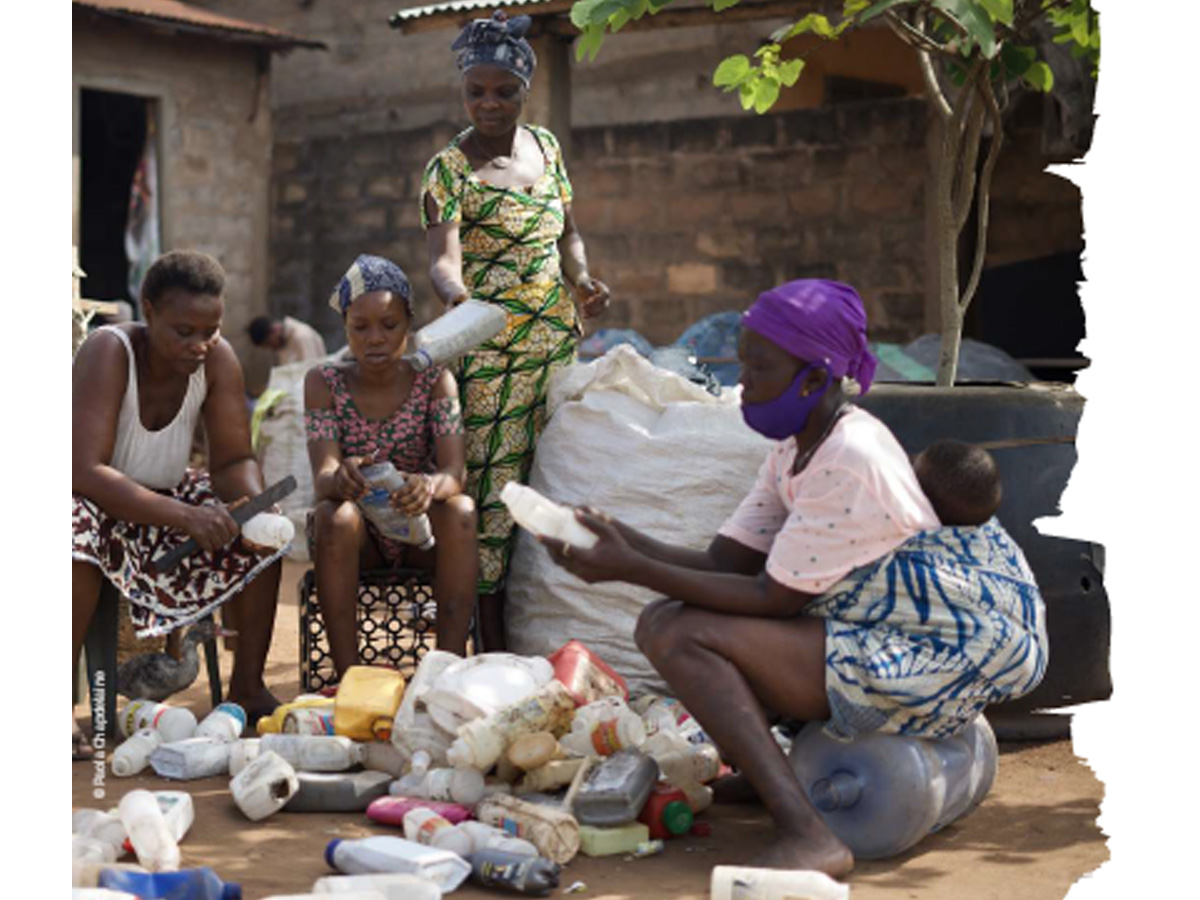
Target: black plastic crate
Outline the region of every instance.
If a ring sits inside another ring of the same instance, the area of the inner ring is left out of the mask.
[[[415,569],[382,569],[363,572],[360,577],[357,608],[359,660],[361,664],[390,666],[410,677],[427,650],[436,647],[436,606],[432,586],[432,572]],[[299,588],[300,646],[300,679],[302,692],[314,692],[337,681],[316,591],[315,572],[310,569],[301,580]]]

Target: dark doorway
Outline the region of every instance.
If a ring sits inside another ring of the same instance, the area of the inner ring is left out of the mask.
[[[128,288],[128,259],[123,245],[133,177],[145,146],[149,105],[154,102],[142,97],[99,90],[80,90],[80,155],[81,159],[80,216],[80,264],[87,275],[82,284],[83,296],[91,299],[135,301]]]

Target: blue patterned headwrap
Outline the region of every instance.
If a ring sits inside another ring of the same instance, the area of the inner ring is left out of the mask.
[[[528,89],[537,61],[534,51],[524,36],[531,27],[532,18],[525,14],[510,19],[503,11],[497,10],[490,19],[474,20],[466,26],[451,45],[451,49],[458,51],[457,64],[462,73],[477,65],[492,65],[506,70],[517,76]]]
[[[344,316],[350,305],[362,294],[377,291],[388,291],[403,301],[410,318],[412,317],[412,291],[408,278],[400,267],[389,260],[376,256],[364,254],[359,256],[339,282],[329,299],[329,305]]]

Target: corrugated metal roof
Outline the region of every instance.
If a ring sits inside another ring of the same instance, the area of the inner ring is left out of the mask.
[[[555,13],[568,10],[575,0],[510,0],[510,2],[497,2],[497,0],[447,0],[447,2],[403,9],[392,15],[389,21],[393,27],[401,27],[404,23],[433,16],[463,14],[501,9],[523,8],[524,14]],[[543,7],[536,11],[530,7]]]
[[[326,49],[324,42],[306,38],[267,26],[218,14],[177,0],[72,0],[74,6],[91,10],[100,14],[129,19],[141,19],[206,32],[214,37],[248,41],[282,49],[298,46]]]

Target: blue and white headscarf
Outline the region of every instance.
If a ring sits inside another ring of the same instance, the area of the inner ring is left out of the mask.
[[[490,19],[474,20],[466,26],[451,45],[451,49],[458,51],[457,64],[460,71],[464,72],[477,65],[491,65],[507,70],[519,78],[528,89],[537,62],[535,53],[524,36],[530,29],[533,20],[527,14],[510,18],[502,10],[497,10]]]
[[[376,291],[388,291],[403,301],[410,319],[413,313],[411,285],[403,270],[393,262],[377,256],[364,254],[359,256],[339,282],[329,299],[329,305],[344,316],[352,303],[361,295]]]

